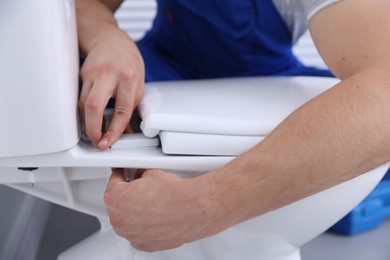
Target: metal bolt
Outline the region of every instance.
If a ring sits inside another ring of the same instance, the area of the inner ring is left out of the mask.
[[[29,172],[27,174],[27,181],[28,187],[33,188],[34,186],[35,180],[35,176],[33,172],[34,171],[38,169],[38,167],[19,167],[18,170],[25,171]]]

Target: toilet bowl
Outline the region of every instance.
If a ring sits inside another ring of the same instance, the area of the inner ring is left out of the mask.
[[[81,137],[77,113],[77,77],[78,63],[73,1],[39,0],[40,5],[21,0],[1,3],[0,18],[7,20],[8,28],[0,27],[0,34],[13,35],[12,29],[24,31],[13,37],[5,37],[0,46],[0,70],[9,72],[6,77],[0,77],[0,116],[4,127],[0,127],[0,183],[43,199],[96,217],[101,223],[100,230],[61,254],[59,260],[80,259],[143,259],[147,260],[198,259],[301,260],[299,248],[304,244],[323,232],[351,210],[376,186],[387,170],[386,165],[336,186],[232,227],[214,236],[184,245],[176,249],[150,253],[140,252],[131,247],[129,242],[117,236],[110,225],[103,201],[103,195],[112,167],[122,167],[130,170],[141,168],[159,168],[175,173],[184,178],[192,178],[224,165],[246,150],[260,142],[278,124],[295,109],[337,83],[336,79],[312,77],[262,77],[174,82],[148,83],[145,87],[145,95],[139,107],[141,133],[125,134],[112,148],[105,151],[98,150]],[[36,22],[26,27],[23,22],[9,22],[17,16],[5,15],[22,3],[24,7],[23,19]],[[8,51],[15,46],[11,39],[23,40],[26,34],[32,36],[32,49]],[[20,71],[26,71],[25,77],[18,77]],[[44,56],[36,65],[36,57]],[[46,43],[45,48],[41,48],[40,41]]]
[[[108,151],[100,151],[93,147],[86,141],[81,141],[70,149],[60,152],[23,156],[0,158],[0,182],[14,188],[60,205],[97,217],[101,224],[100,231],[61,254],[60,259],[161,259],[284,259],[288,260],[301,259],[299,250],[301,246],[326,230],[346,214],[370,193],[387,171],[388,166],[385,165],[351,180],[286,206],[232,227],[217,235],[188,244],[176,249],[152,253],[140,252],[132,248],[128,242],[115,234],[110,226],[102,199],[106,184],[111,172],[111,167],[124,167],[129,169],[148,168],[158,168],[173,172],[184,178],[192,178],[225,164],[260,141],[281,121],[296,108],[337,83],[336,79],[312,77],[257,77],[247,78],[151,83],[146,84],[144,97],[139,108],[143,133],[126,134]]]

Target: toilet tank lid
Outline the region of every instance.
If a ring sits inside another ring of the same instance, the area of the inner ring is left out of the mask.
[[[311,99],[337,84],[339,80],[334,78],[316,77],[304,77],[255,77],[176,81],[155,82],[145,84],[144,96],[139,106],[139,110],[142,121],[141,128],[144,134],[149,137],[157,136],[161,131],[229,135],[252,136],[264,136],[268,134],[284,119],[297,108]]]

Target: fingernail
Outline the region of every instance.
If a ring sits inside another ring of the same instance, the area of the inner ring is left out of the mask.
[[[108,138],[105,137],[102,139],[101,140],[98,144],[99,148],[104,149],[105,149],[108,143]]]

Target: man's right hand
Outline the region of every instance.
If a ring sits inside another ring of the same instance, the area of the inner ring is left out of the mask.
[[[111,146],[121,135],[128,125],[133,111],[140,101],[143,95],[144,75],[144,66],[142,58],[136,46],[126,34],[109,37],[97,43],[94,47],[88,54],[80,72],[81,77],[83,84],[79,104],[80,113],[85,125],[87,135],[94,145],[101,149],[105,149]],[[102,124],[104,110],[108,102],[111,97],[115,98],[115,107],[111,123],[106,132],[102,134]]]
[[[80,76],[82,80],[82,88],[79,103],[79,109],[88,137],[97,148],[104,149],[110,147],[121,135],[128,125],[134,109],[138,104],[143,96],[144,76],[144,64],[138,48],[129,36],[118,28],[113,13],[123,0],[76,0],[76,8],[80,50],[86,58],[80,72]],[[103,133],[102,128],[104,110],[110,98],[115,98],[115,104],[113,117],[107,131]]]

